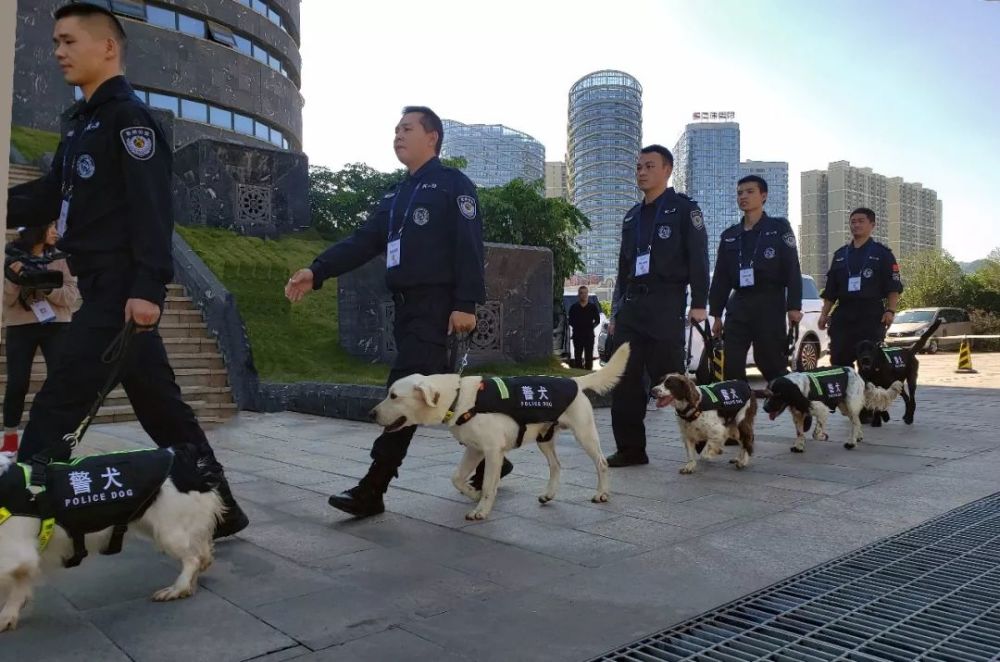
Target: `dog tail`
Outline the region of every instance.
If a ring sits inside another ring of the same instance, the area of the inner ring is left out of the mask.
[[[752,393],[748,403],[746,414],[743,419],[737,426],[740,436],[741,447],[746,450],[747,455],[753,455],[753,450],[755,437],[754,432],[754,424],[758,406],[757,403],[757,397]]]
[[[208,492],[219,487],[223,478],[221,467],[218,462],[198,452],[197,448],[193,444],[183,443],[172,447],[174,454],[174,460],[170,472],[170,477],[178,491],[182,493],[193,492]]]
[[[605,394],[613,389],[624,373],[630,353],[630,345],[626,341],[613,354],[607,364],[598,371],[589,374],[574,378],[581,390],[588,390],[600,395]]]
[[[932,324],[909,349],[915,354],[921,351],[942,323],[942,320],[939,316]]]

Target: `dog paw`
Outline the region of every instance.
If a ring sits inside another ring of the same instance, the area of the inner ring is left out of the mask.
[[[820,433],[814,432],[813,437],[815,440],[822,441],[829,441],[829,436],[826,432]]]
[[[591,501],[595,503],[606,503],[609,501],[609,497],[608,493],[598,493],[592,497]]]
[[[200,561],[199,568],[199,572],[204,572],[210,568],[214,561],[214,557],[210,555],[204,558]]]
[[[792,446],[790,450],[794,453],[803,453],[804,451],[804,447],[802,447],[795,445],[797,446]]]
[[[691,474],[695,472],[695,465],[686,465],[680,469],[679,473],[686,475]]]
[[[546,494],[538,495],[538,500],[540,504],[545,504],[551,501],[555,498],[555,495]]]
[[[478,521],[485,520],[487,515],[483,512],[477,509],[469,512],[465,515],[465,519],[471,521]]]
[[[853,450],[856,446],[856,442],[845,442],[844,447],[849,450]]]
[[[737,470],[741,470],[746,468],[748,466],[749,462],[739,461],[741,460],[733,460],[733,464],[734,463]]]
[[[11,631],[15,630],[18,627],[19,615],[13,615],[11,616],[0,616],[0,632]]]
[[[914,417],[912,416],[904,416],[903,420],[905,424],[910,425],[912,425],[914,421]]]
[[[157,602],[163,602],[176,600],[191,597],[192,591],[189,586],[181,589],[178,589],[172,586],[160,590],[153,594],[152,599]]]

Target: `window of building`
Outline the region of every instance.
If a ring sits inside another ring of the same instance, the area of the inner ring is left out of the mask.
[[[237,113],[233,113],[233,127],[236,132],[251,136],[254,136],[254,123],[251,118]]]
[[[147,93],[141,90],[134,90],[134,92],[137,98],[144,103],[147,103]]]
[[[248,56],[252,56],[253,52],[253,47],[250,41],[247,39],[238,35],[234,35],[235,48],[242,53]]]
[[[215,126],[231,130],[233,129],[233,112],[213,106],[209,108],[209,123]]]
[[[178,114],[178,100],[176,97],[159,93],[149,92],[148,95],[148,105],[154,108],[158,108],[171,111],[176,115]]]
[[[182,14],[178,14],[178,28],[180,32],[193,36],[201,38],[205,38],[206,34],[205,22],[196,18]]]
[[[175,12],[155,6],[151,5],[147,7],[147,22],[152,25],[159,27],[173,30],[177,30],[177,16]]]
[[[237,48],[234,34],[228,28],[214,22],[208,21],[208,31],[210,38],[217,42],[232,48]]]
[[[284,142],[283,136],[279,131],[272,129],[270,132],[270,142],[277,146],[282,146]]]
[[[269,55],[267,51],[256,44],[253,44],[253,57],[262,63],[267,64],[269,59]]]
[[[251,5],[254,10],[266,16],[268,9],[267,4],[261,0],[252,0]]]
[[[182,118],[206,123],[208,122],[208,108],[207,104],[187,99],[181,99],[180,103],[181,115]]]
[[[146,8],[144,0],[111,0],[111,8],[114,13],[140,20],[146,20]]]
[[[269,141],[269,128],[267,125],[260,122],[255,122],[255,126],[254,135],[258,138],[265,141]]]
[[[281,19],[279,15],[272,9],[268,8],[267,11],[267,17],[272,23],[276,25],[281,26]]]

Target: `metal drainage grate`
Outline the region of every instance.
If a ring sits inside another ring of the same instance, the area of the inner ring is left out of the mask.
[[[1000,492],[952,511],[912,529],[831,561],[667,630],[600,657],[594,661],[669,662],[687,661],[738,662],[750,660],[813,662],[837,660],[910,662],[920,660],[943,662],[1000,660]]]

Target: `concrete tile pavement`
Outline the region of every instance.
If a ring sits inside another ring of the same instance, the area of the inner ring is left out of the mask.
[[[887,427],[865,430],[865,440],[855,452],[841,447],[848,427],[840,415],[831,416],[831,442],[808,441],[805,455],[790,454],[791,421],[759,421],[757,452],[749,469],[739,472],[727,463],[734,449],[689,477],[677,474],[683,454],[671,412],[649,413],[650,466],[613,470],[611,503],[590,503],[595,477],[589,458],[565,435],[557,444],[564,471],[559,499],[543,507],[536,502],[546,474],[544,458],[534,447],[512,453],[515,472],[505,480],[491,520],[467,523],[462,515],[471,507],[448,480],[462,450],[444,430],[421,430],[387,498],[388,513],[358,522],[326,506],[327,494],[352,486],[367,467],[367,450],[377,431],[369,425],[287,413],[271,415],[245,413],[210,435],[254,524],[239,536],[218,544],[216,563],[203,577],[194,598],[169,604],[152,604],[147,596],[173,579],[173,564],[137,538],[117,557],[90,556],[79,569],[59,573],[45,582],[16,632],[0,635],[0,660],[271,660],[583,660],[997,490],[1000,455],[998,389],[985,357],[975,357],[985,388],[967,380],[956,387],[943,366],[940,386],[931,386],[939,357],[926,357],[915,426],[903,426],[899,402]],[[85,439],[85,453],[145,446],[147,439],[136,423],[94,427]],[[608,411],[598,414],[605,453],[613,448]]]

